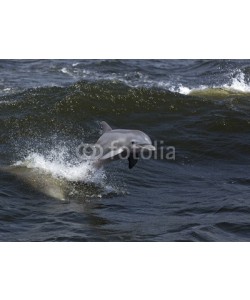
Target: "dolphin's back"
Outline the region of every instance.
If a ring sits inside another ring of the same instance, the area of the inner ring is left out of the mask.
[[[137,137],[139,134],[148,138],[146,134],[141,131],[137,130],[119,129],[113,129],[115,130],[108,131],[103,134],[98,140],[96,144],[102,147],[104,151],[104,155],[113,144],[114,147],[114,143],[115,141],[115,146],[119,147],[120,146],[129,146],[132,139]]]
[[[112,130],[112,131],[104,133],[98,140],[96,143],[97,145],[101,146],[104,152],[104,154],[109,151],[113,144],[113,147],[115,142],[115,145],[120,146],[124,145],[126,139],[124,131],[122,135],[122,132],[119,130]]]

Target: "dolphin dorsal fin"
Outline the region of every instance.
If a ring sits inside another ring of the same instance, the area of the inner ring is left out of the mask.
[[[110,131],[113,129],[104,121],[101,122],[101,123],[103,131],[103,133],[105,133]]]

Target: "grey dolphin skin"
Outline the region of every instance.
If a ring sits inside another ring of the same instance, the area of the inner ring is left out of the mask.
[[[152,144],[151,140],[148,135],[143,132],[138,130],[118,129],[112,129],[106,122],[102,121],[101,124],[103,129],[103,133],[94,146],[99,149],[101,153],[94,165],[98,168],[112,161],[119,159],[128,159],[129,163],[129,169],[133,168],[137,162],[143,150],[144,151],[151,152],[157,150]]]

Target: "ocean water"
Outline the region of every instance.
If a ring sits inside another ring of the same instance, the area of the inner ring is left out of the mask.
[[[0,60],[0,241],[250,241],[250,170],[250,60]],[[129,170],[127,160],[116,161],[98,171],[94,170],[88,162],[78,159],[77,150],[81,143],[94,143],[101,134],[100,123],[103,119],[114,128],[139,129],[148,134],[157,147],[157,154],[150,159],[140,160],[134,168]],[[161,150],[171,146],[175,149],[175,159],[160,158]]]

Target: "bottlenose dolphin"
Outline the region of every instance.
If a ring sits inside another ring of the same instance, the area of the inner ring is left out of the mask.
[[[25,183],[32,187],[34,189],[50,197],[55,198],[61,200],[66,200],[66,191],[70,189],[69,183],[65,180],[59,179],[52,176],[51,174],[36,170],[36,169],[29,168],[25,166],[12,166],[14,165],[6,167],[1,167],[0,170],[1,172],[5,172],[13,175],[17,178],[19,178]]]
[[[144,151],[151,152],[156,150],[148,136],[143,132],[138,130],[116,129],[113,130],[104,120],[101,124],[104,132],[93,147],[99,149],[100,155],[94,157],[93,167],[97,168],[97,169],[108,163],[118,159],[128,159],[129,165],[129,169],[133,168],[137,162],[140,156],[143,158],[142,153]],[[46,172],[35,167],[29,167],[29,165],[25,163],[4,167],[0,167],[0,172],[10,173],[40,192],[46,195],[57,199],[64,200],[70,197],[72,190],[74,190],[78,187],[77,182],[69,182],[66,178],[56,177],[50,172]],[[83,179],[82,183],[78,188],[84,192],[89,190],[89,185],[85,184]],[[94,172],[89,169],[90,175]]]
[[[104,120],[101,123],[103,129],[103,133],[100,138],[96,141],[95,147],[99,149],[99,158],[95,161],[94,166],[98,168],[105,164],[118,159],[128,159],[129,165],[129,169],[133,168],[137,162],[143,151],[155,151],[156,149],[152,144],[151,140],[148,135],[143,132],[138,130],[118,129],[112,129]]]

